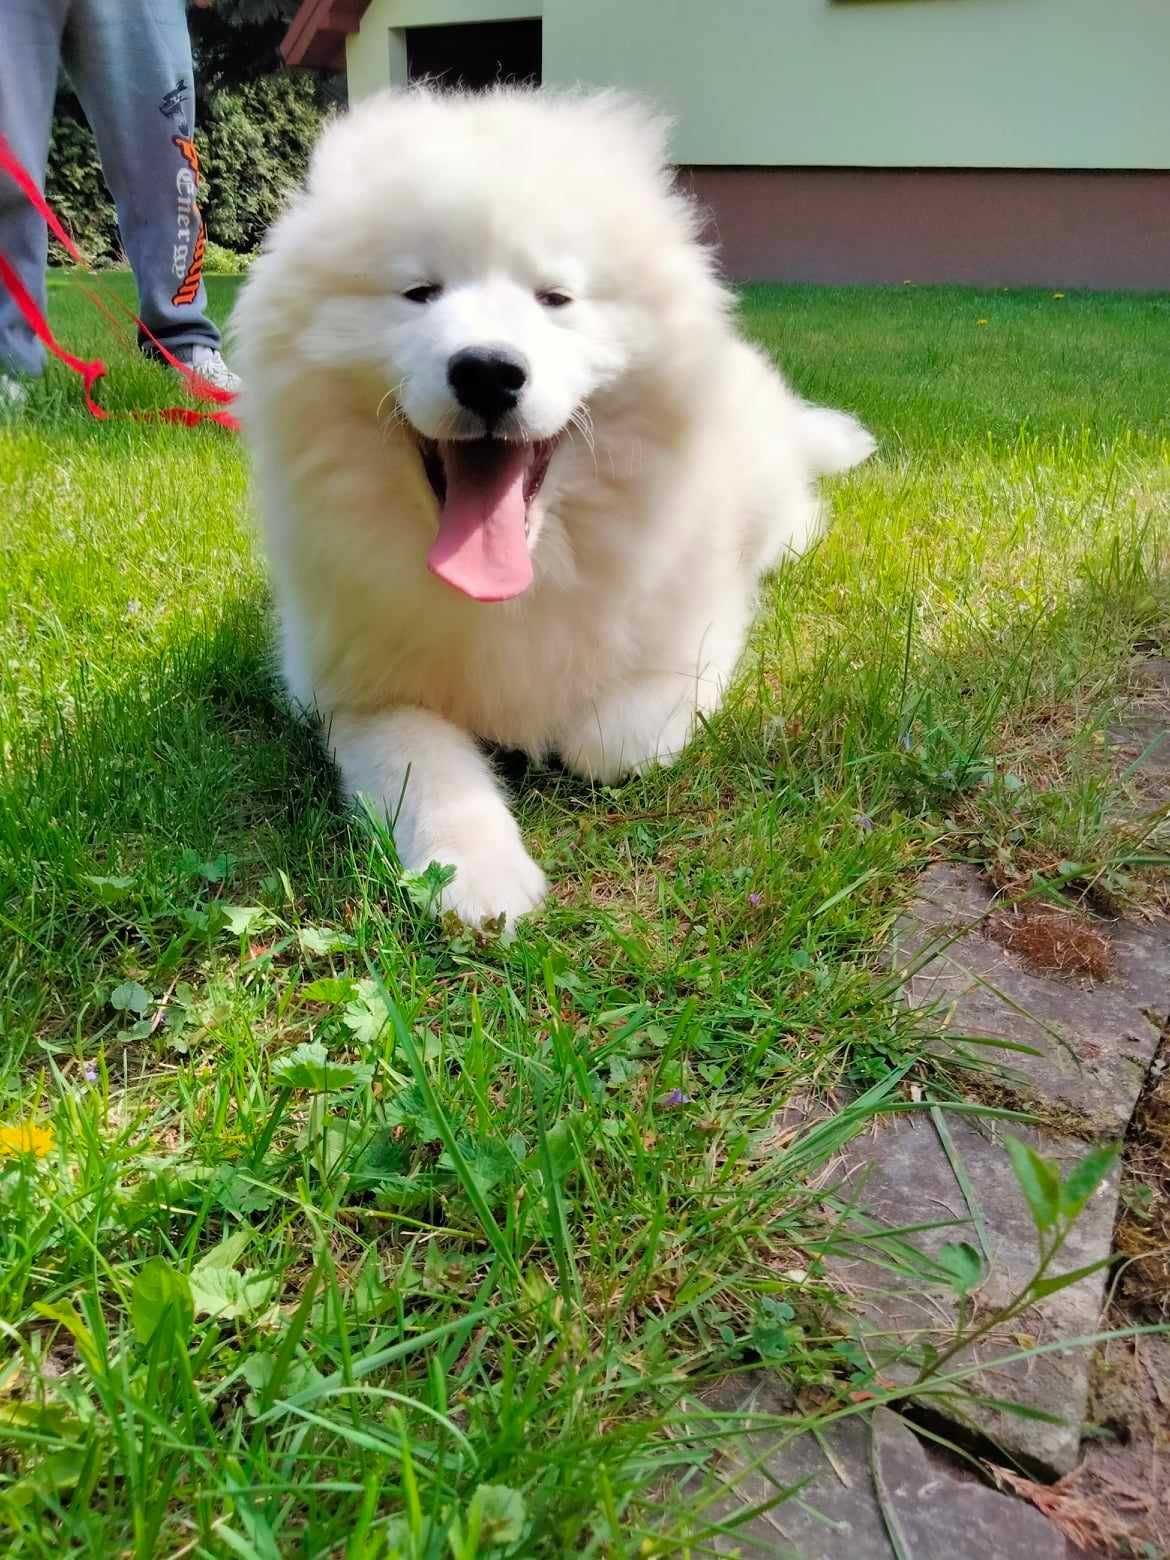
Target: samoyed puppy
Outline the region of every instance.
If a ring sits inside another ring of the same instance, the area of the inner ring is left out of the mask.
[[[320,718],[347,792],[388,816],[404,867],[454,866],[442,903],[469,924],[530,912],[545,894],[546,877],[528,853],[484,744],[504,745],[605,783],[677,757],[699,718],[717,708],[742,654],[761,575],[807,544],[821,526],[815,479],[865,460],[875,444],[850,415],[802,404],[763,354],[742,340],[693,203],[672,182],[663,120],[626,96],[504,89],[458,96],[417,87],[374,97],[333,123],[317,145],[305,186],[273,230],[245,285],[233,323],[244,386],[241,407],[281,628],[284,678],[296,705]]]

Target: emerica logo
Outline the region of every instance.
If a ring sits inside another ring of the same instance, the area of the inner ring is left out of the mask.
[[[186,165],[180,169],[176,177],[177,199],[177,232],[172,267],[174,275],[182,280],[171,301],[173,306],[184,306],[194,302],[200,286],[206,243],[204,228],[195,199],[199,180],[199,157],[194,141],[191,137],[175,136],[172,143],[179,149]],[[192,245],[192,232],[197,235]]]

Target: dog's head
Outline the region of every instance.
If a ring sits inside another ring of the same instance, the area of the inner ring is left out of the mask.
[[[591,437],[593,421],[616,396],[636,394],[654,372],[678,380],[678,352],[723,312],[723,297],[695,235],[692,206],[670,187],[663,124],[639,105],[616,95],[556,95],[506,89],[465,96],[414,89],[374,98],[334,124],[316,150],[306,190],[276,228],[250,285],[286,299],[291,315],[285,326],[308,373],[327,374],[412,441],[434,497],[437,527],[427,560],[434,573],[476,600],[500,600],[521,593],[532,579],[531,555],[564,440]]]

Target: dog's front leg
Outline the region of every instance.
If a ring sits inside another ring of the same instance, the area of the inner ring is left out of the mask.
[[[329,728],[330,744],[340,768],[345,792],[352,799],[363,798],[391,821],[399,858],[406,868],[422,872],[432,861],[455,868],[455,877],[442,894],[442,909],[454,911],[468,926],[504,914],[509,922],[538,905],[547,887],[543,872],[525,851],[519,830],[486,758],[468,732],[421,708],[403,708],[372,715],[335,712]]]

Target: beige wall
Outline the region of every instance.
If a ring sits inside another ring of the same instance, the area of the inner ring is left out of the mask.
[[[678,117],[675,158],[696,164],[1170,169],[1170,0],[723,0],[385,0],[374,0],[349,50],[351,94],[359,96],[402,72],[401,45],[392,30],[427,23],[544,14],[544,81],[623,85],[651,95]]]

